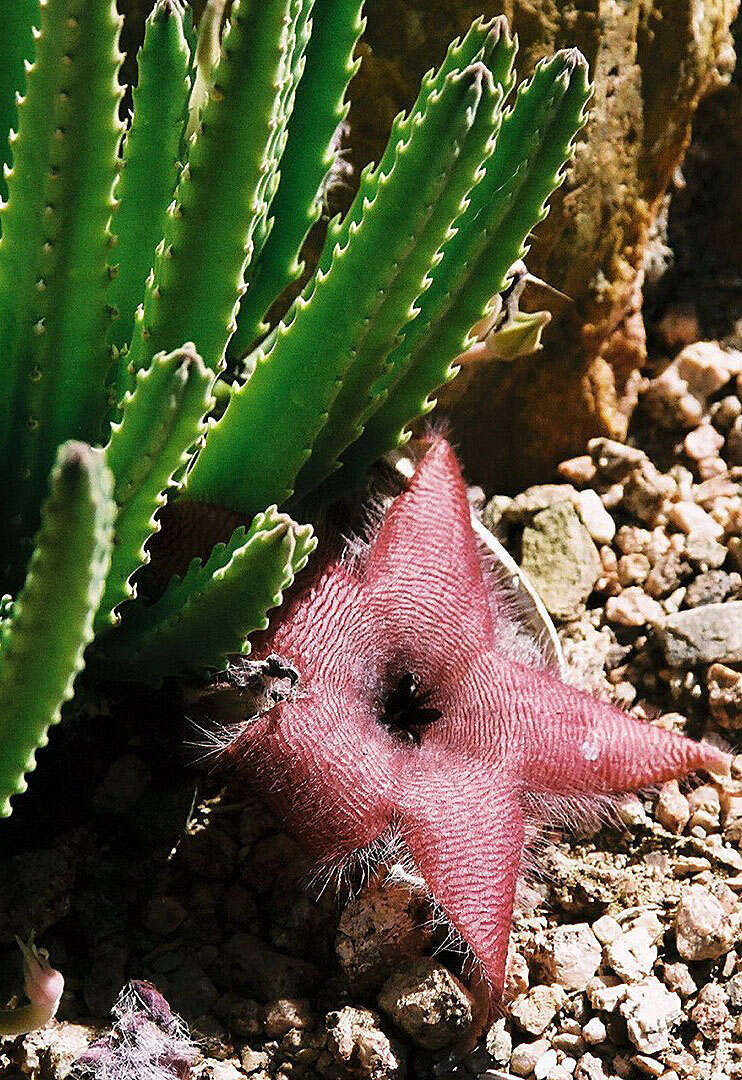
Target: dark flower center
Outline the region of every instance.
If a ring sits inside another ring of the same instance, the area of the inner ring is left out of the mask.
[[[387,730],[402,742],[415,745],[420,745],[421,730],[441,717],[441,711],[427,705],[430,694],[421,689],[419,678],[412,672],[406,670],[383,702],[380,717],[380,721]]]

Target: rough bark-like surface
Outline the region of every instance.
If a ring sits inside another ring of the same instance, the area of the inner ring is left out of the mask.
[[[451,387],[444,399],[471,478],[500,490],[543,478],[548,468],[595,433],[623,436],[635,397],[636,373],[646,354],[640,310],[642,265],[652,224],[669,181],[687,146],[698,100],[726,80],[735,60],[728,26],[738,10],[738,0],[530,0],[503,0],[501,7],[520,37],[519,75],[528,76],[537,60],[562,46],[578,45],[588,58],[596,87],[590,120],[561,194],[552,200],[551,216],[537,228],[528,267],[573,298],[574,304],[555,303],[542,354],[514,365],[488,368]],[[364,64],[354,86],[351,131],[354,165],[378,156],[393,114],[413,98],[419,75],[442,55],[447,42],[488,5],[461,0],[413,0],[402,7],[393,0],[375,0],[364,44]]]

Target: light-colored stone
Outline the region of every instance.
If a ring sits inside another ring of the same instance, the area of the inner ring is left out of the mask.
[[[742,663],[742,601],[733,601],[728,603],[705,605],[668,616],[657,632],[668,662],[673,666],[687,669],[703,663]]]
[[[640,926],[636,926],[614,939],[605,949],[606,962],[620,979],[628,983],[641,982],[652,970],[657,959],[658,951],[648,930]]]
[[[718,958],[730,949],[735,941],[738,928],[737,920],[731,917],[735,904],[729,901],[725,903],[701,884],[692,884],[683,890],[676,914],[675,923],[676,946],[679,954],[686,961],[697,961]]]
[[[608,1075],[601,1059],[595,1055],[586,1052],[581,1058],[577,1065],[575,1073],[575,1080],[608,1080]]]
[[[708,513],[694,502],[680,501],[670,507],[667,514],[669,522],[687,535],[692,534],[707,539],[718,540],[724,533],[723,527]]]
[[[724,444],[724,438],[710,423],[703,423],[687,434],[684,440],[684,450],[689,457],[697,461],[711,457],[717,453]]]
[[[559,618],[573,618],[578,614],[591,592],[601,572],[601,564],[597,549],[591,537],[571,503],[562,502],[540,511],[524,529],[522,543],[522,565],[552,615]]]
[[[680,997],[676,994],[671,992],[654,976],[650,976],[640,983],[627,987],[625,997],[619,1007],[621,1013],[627,1021],[627,1033],[632,1044],[642,1053],[652,1055],[668,1048],[672,1028],[683,1016]]]
[[[596,474],[596,467],[590,455],[582,455],[566,460],[560,463],[557,470],[560,476],[569,483],[582,487],[592,483]]]
[[[722,810],[722,823],[725,838],[731,842],[738,844],[742,838],[742,791],[723,791],[721,802]]]
[[[651,568],[651,564],[647,555],[641,552],[632,552],[621,557],[618,561],[617,572],[620,583],[624,588],[640,584],[646,580]]]
[[[727,550],[725,546],[709,538],[694,534],[687,537],[685,547],[685,554],[689,561],[702,571],[709,569],[719,569],[725,561],[727,554]]]
[[[678,834],[682,832],[689,820],[691,811],[687,798],[680,790],[678,780],[671,780],[662,785],[658,797],[655,812],[658,821],[671,832]]]
[[[691,791],[688,796],[688,802],[691,813],[689,824],[691,828],[699,824],[708,832],[716,829],[719,825],[721,808],[719,793],[715,786],[707,783]]]
[[[635,793],[628,793],[620,798],[616,807],[616,811],[622,823],[630,828],[638,828],[647,824],[647,815],[643,803]],[[623,683],[616,687],[617,692]],[[632,690],[631,684],[625,684]]]
[[[680,378],[686,381],[689,389],[693,394],[702,399],[714,394],[742,370],[742,354],[735,350],[727,350],[715,341],[699,341],[687,346],[679,353],[674,362]]]
[[[631,1061],[641,1073],[654,1078],[659,1078],[665,1071],[665,1066],[661,1060],[640,1054],[632,1055]]]
[[[516,998],[510,1007],[511,1016],[520,1029],[532,1035],[541,1035],[546,1029],[563,1006],[566,999],[565,991],[559,986],[538,985],[532,988],[526,993]]]
[[[709,668],[707,674],[707,685],[709,696],[709,704],[712,715],[723,727],[735,730],[742,728],[742,673],[719,663],[714,663]]]
[[[546,1039],[542,1039],[529,1043],[521,1043],[513,1049],[510,1064],[510,1069],[517,1077],[528,1077],[533,1073],[539,1060],[550,1050],[550,1042]]]
[[[265,1033],[272,1038],[280,1038],[292,1029],[305,1030],[311,1027],[315,1021],[308,1001],[301,999],[279,999],[270,1003],[266,1006],[265,1019]]]
[[[718,1042],[729,1019],[729,1013],[726,1002],[726,994],[720,985],[716,983],[707,983],[700,990],[695,1004],[691,1012],[691,1018],[696,1024],[705,1038],[713,1042]]]
[[[592,924],[592,930],[599,942],[603,945],[607,945],[622,934],[622,930],[620,925],[616,919],[608,915],[603,915]]]
[[[576,493],[574,500],[581,518],[592,538],[598,544],[610,544],[615,536],[616,529],[615,522],[604,506],[599,495],[593,489],[586,489]]]
[[[473,1008],[471,995],[455,977],[444,966],[429,958],[421,958],[408,968],[389,977],[380,991],[377,1001],[379,1006],[409,1038],[419,1046],[429,1050],[439,1050],[464,1037],[471,1027],[473,1020]]]
[[[604,1041],[607,1036],[607,1030],[605,1024],[599,1017],[595,1016],[582,1028],[582,1037],[587,1044],[593,1046],[598,1045]]]
[[[627,987],[617,976],[607,975],[599,975],[590,980],[586,988],[587,997],[593,1009],[610,1013],[616,1011],[626,995]]]
[[[52,1077],[56,1080],[64,1080],[69,1074],[75,1061],[101,1033],[85,1025],[53,1021],[48,1025],[26,1035],[21,1042],[17,1054],[17,1059],[20,1066],[20,1074],[33,1078]],[[0,1060],[4,1056],[0,1050]]]
[[[637,628],[649,624],[656,624],[664,618],[664,612],[662,606],[648,595],[638,586],[631,586],[618,595],[607,600],[605,610],[607,620],[612,623],[629,627]]]
[[[697,992],[697,986],[688,968],[684,963],[677,962],[670,964],[665,964],[663,971],[663,980],[670,990],[677,993],[684,999],[691,996]]]
[[[558,1055],[556,1050],[550,1047],[538,1060],[534,1068],[534,1074],[535,1080],[546,1080],[550,1077],[552,1072],[558,1065]]]
[[[325,1021],[327,1032],[327,1047],[332,1060],[332,1072],[337,1071],[348,1077],[357,1077],[361,1080],[402,1080],[405,1069],[400,1047],[379,1027],[379,1017],[367,1009],[346,1006],[339,1010],[328,1014]]]
[[[533,941],[532,955],[534,963],[544,982],[555,983],[568,990],[584,990],[599,967],[602,955],[601,946],[587,923],[560,926],[538,934]]]
[[[487,1032],[485,1042],[486,1050],[490,1057],[498,1064],[505,1066],[510,1060],[512,1049],[512,1038],[507,1028],[507,1022],[503,1016],[493,1023]]]

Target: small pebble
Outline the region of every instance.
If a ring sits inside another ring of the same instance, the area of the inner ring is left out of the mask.
[[[608,1080],[608,1075],[601,1059],[595,1055],[586,1052],[582,1057],[578,1063],[575,1072],[575,1080]]]
[[[583,990],[595,974],[601,961],[602,947],[587,923],[556,926],[554,929],[537,935],[533,942],[532,959],[544,982],[555,983],[568,990]]]
[[[696,533],[696,535],[715,540],[719,539],[724,533],[723,527],[703,509],[695,503],[682,501],[672,505],[668,513],[668,521],[686,534]]]
[[[620,924],[612,916],[604,915],[599,918],[596,922],[592,924],[592,931],[601,944],[607,945],[623,933]]]
[[[610,975],[599,975],[590,980],[586,988],[586,993],[592,1007],[596,1010],[610,1013],[615,1011],[626,996],[627,987],[618,977]]]
[[[607,600],[605,608],[606,618],[610,623],[636,628],[661,621],[664,615],[663,607],[637,586],[632,586],[623,590],[620,595],[611,597]]]
[[[620,935],[605,948],[605,960],[619,978],[628,983],[640,982],[652,971],[659,952],[653,942],[652,936],[644,927],[638,926]]]
[[[691,1011],[690,1016],[706,1039],[716,1042],[721,1038],[725,1025],[729,1018],[729,1014],[726,1003],[726,996],[723,990],[718,984],[708,983],[700,989],[696,1003]]]
[[[593,489],[587,489],[576,493],[574,501],[583,522],[594,541],[600,544],[610,544],[615,535],[616,527],[613,519],[606,509],[598,494]]]
[[[678,952],[685,961],[697,961],[717,958],[726,953],[735,941],[737,928],[734,920],[729,917],[735,905],[734,896],[725,903],[701,884],[692,884],[682,892],[675,919],[675,933]]]
[[[510,1069],[516,1076],[527,1077],[533,1073],[539,1060],[550,1050],[550,1042],[546,1039],[542,1039],[529,1043],[521,1043],[513,1049],[510,1061]],[[556,1062],[556,1053],[554,1057]]]
[[[709,697],[709,703],[711,714],[722,726],[734,729],[742,728],[742,672],[736,670],[721,663],[713,663],[708,669],[706,678]]]
[[[679,994],[684,999],[691,996],[697,992],[697,986],[688,968],[684,963],[677,962],[664,965],[663,975],[663,979],[668,989]]]
[[[664,1064],[658,1059],[641,1054],[637,1054],[631,1058],[631,1062],[638,1070],[646,1075],[657,1078],[662,1076],[665,1070]]]
[[[485,1042],[487,1053],[497,1064],[506,1065],[510,1060],[512,1049],[512,1038],[507,1028],[507,1022],[503,1016],[493,1023],[486,1035]]]
[[[520,1029],[532,1035],[540,1035],[545,1031],[563,1005],[566,999],[565,991],[559,986],[537,985],[511,1003],[510,1010],[511,1016]]]
[[[621,584],[625,588],[629,586],[640,584],[645,581],[651,569],[651,564],[647,556],[641,552],[634,552],[623,556],[618,560],[617,567],[618,578]]]
[[[586,486],[593,482],[597,471],[596,467],[590,455],[582,455],[562,462],[558,467],[557,471],[564,480],[579,487]]]
[[[685,438],[683,444],[685,452],[690,458],[697,461],[715,455],[724,444],[724,438],[710,423],[703,423],[688,433]]]
[[[558,1064],[558,1056],[557,1051],[550,1047],[537,1061],[533,1071],[536,1080],[547,1080],[553,1070]]]
[[[582,1028],[582,1036],[585,1042],[593,1046],[601,1043],[607,1038],[607,1030],[605,1025],[599,1017],[595,1016]]]
[[[676,834],[681,834],[690,818],[691,810],[687,799],[680,790],[677,780],[671,780],[662,785],[659,793],[655,810],[655,815],[660,823],[670,831]]]
[[[620,1006],[620,1010],[627,1022],[627,1031],[629,1038],[638,1051],[644,1054],[653,1055],[667,1048],[669,1044],[671,1031],[682,1018],[681,1000],[678,995],[667,990],[663,984],[653,976],[649,976],[641,983],[627,987],[625,997]]]

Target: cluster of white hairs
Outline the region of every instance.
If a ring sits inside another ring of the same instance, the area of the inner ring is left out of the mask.
[[[110,1033],[91,1045],[74,1065],[70,1076],[71,1080],[190,1080],[192,1065],[197,1057],[197,1051],[184,1022],[172,1012],[165,1001],[152,985],[142,982],[131,982],[123,989],[112,1010],[114,1022]]]

